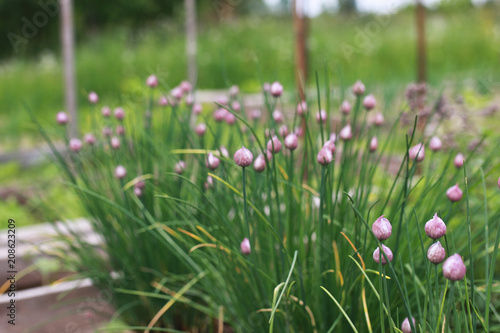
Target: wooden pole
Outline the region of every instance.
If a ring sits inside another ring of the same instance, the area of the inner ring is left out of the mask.
[[[307,53],[306,49],[307,31],[307,26],[306,17],[304,13],[304,2],[301,0],[293,0],[293,9],[292,7],[295,39],[295,65],[296,69],[295,71],[297,91],[302,101],[305,100],[305,86],[307,79]]]
[[[186,48],[188,67],[188,79],[191,84],[195,85],[197,78],[197,66],[196,55],[197,51],[196,36],[196,7],[195,0],[185,0],[186,22]]]
[[[421,1],[422,0],[417,0],[416,12],[417,32],[417,82],[423,83],[426,82],[426,54],[425,31],[425,8]]]
[[[59,1],[61,10],[61,39],[63,63],[63,68],[65,99],[66,110],[70,116],[69,133],[70,137],[76,137],[78,133],[77,118],[76,87],[74,56],[74,30],[73,23],[72,0]]]

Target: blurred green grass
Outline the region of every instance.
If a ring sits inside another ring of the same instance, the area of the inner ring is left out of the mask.
[[[361,78],[370,90],[376,87],[385,91],[386,98],[401,92],[415,77],[415,37],[413,12],[408,10],[387,17],[361,16],[350,18],[323,15],[310,21],[309,58],[310,83],[313,83],[314,71],[322,71],[326,63],[332,72],[333,84],[349,84]],[[126,28],[106,31],[89,39],[86,43],[77,45],[76,58],[79,105],[85,108],[87,91],[96,91],[104,102],[116,107],[122,100],[139,97],[130,81],[141,82],[151,73],[157,74],[164,89],[170,89],[186,77],[185,41],[182,26],[177,23],[162,23],[131,34]],[[288,90],[294,87],[293,58],[293,28],[290,18],[272,16],[250,17],[216,23],[199,23],[198,54],[199,76],[197,86],[202,89],[223,88],[236,83],[246,92],[259,90],[260,81],[280,80]],[[499,74],[500,68],[494,32],[497,25],[494,12],[483,9],[472,9],[464,11],[428,13],[427,20],[428,80],[431,85],[437,86],[446,81],[459,86],[464,79],[471,78],[486,83],[486,93],[490,83],[487,78]],[[62,89],[62,74],[59,56],[48,52],[41,55],[38,60],[12,59],[0,65],[0,92],[0,139],[3,151],[31,145],[37,137],[21,102],[25,100],[42,120],[52,121],[56,112],[64,108]]]

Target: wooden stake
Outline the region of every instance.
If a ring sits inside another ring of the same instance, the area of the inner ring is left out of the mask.
[[[305,100],[305,86],[307,79],[307,53],[306,49],[307,33],[307,26],[306,17],[304,13],[304,4],[302,0],[293,0],[293,18],[295,38],[295,63],[296,71],[295,69],[297,91],[301,100]]]
[[[196,55],[197,51],[196,36],[196,7],[195,0],[185,0],[186,22],[186,48],[188,67],[188,79],[191,84],[194,85],[196,84],[197,76],[197,66]]]

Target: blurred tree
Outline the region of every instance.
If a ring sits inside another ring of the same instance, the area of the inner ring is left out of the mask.
[[[339,12],[342,13],[348,14],[352,14],[356,13],[357,9],[356,0],[339,0]]]

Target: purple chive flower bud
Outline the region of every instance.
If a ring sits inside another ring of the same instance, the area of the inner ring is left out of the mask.
[[[224,119],[227,124],[229,125],[233,125],[236,121],[236,116],[230,112],[226,112],[225,115]]]
[[[218,167],[220,162],[219,158],[215,156],[210,152],[209,152],[207,157],[206,164],[206,165],[209,169],[214,170]]]
[[[269,92],[270,90],[271,85],[267,82],[266,81],[263,85],[263,88],[264,92]]]
[[[158,80],[156,76],[154,75],[150,75],[146,80],[146,85],[151,88],[158,86]]]
[[[236,97],[239,93],[239,87],[236,85],[234,85],[230,87],[229,91],[229,95],[232,97]]]
[[[187,93],[191,91],[192,89],[192,84],[191,86],[190,82],[186,81],[182,81],[180,84],[180,89],[185,93]]]
[[[193,106],[192,110],[194,114],[198,115],[199,114],[202,112],[202,105],[198,103],[195,103]]]
[[[220,95],[222,96],[218,96],[215,101],[219,104],[224,105],[228,105],[229,101],[227,97],[228,96]]]
[[[119,107],[115,109],[114,110],[114,114],[115,118],[119,120],[123,120],[124,116],[125,116],[125,112],[123,108]]]
[[[277,82],[272,83],[272,84],[270,87],[270,92],[272,96],[277,97],[281,96],[281,95],[283,91],[283,87],[280,83],[276,81]]]
[[[463,262],[462,257],[457,253],[447,258],[442,267],[444,277],[452,281],[458,281],[463,279],[466,273],[466,267]]]
[[[498,179],[498,186],[500,189],[500,176]]]
[[[375,152],[377,150],[378,146],[378,140],[376,136],[375,136],[371,139],[370,144],[370,152]]]
[[[186,104],[187,106],[191,106],[194,102],[194,98],[192,94],[188,94],[186,97]]]
[[[461,168],[463,166],[465,158],[463,154],[462,153],[458,153],[454,159],[454,164],[456,168]]]
[[[180,161],[176,163],[174,167],[174,171],[178,174],[182,174],[186,167],[185,161],[181,160]]]
[[[84,141],[86,144],[93,145],[96,143],[96,139],[94,135],[90,133],[86,133],[84,137]]]
[[[353,93],[358,96],[363,95],[365,91],[365,87],[363,83],[359,80],[357,81],[356,81],[352,88]]]
[[[351,104],[346,100],[344,100],[341,105],[340,110],[344,115],[349,115],[352,109]]]
[[[88,95],[88,100],[91,104],[95,104],[97,103],[99,99],[97,93],[92,91]]]
[[[417,162],[420,162],[424,160],[425,156],[425,146],[421,143],[418,144],[414,146],[409,149],[409,157],[411,160],[415,160],[415,158]]]
[[[321,123],[325,124],[327,120],[327,115],[325,110],[320,110],[316,115],[316,122],[318,123],[322,122]]]
[[[221,145],[219,149],[222,156],[226,158],[229,158],[229,153],[226,147],[222,145]]]
[[[433,136],[430,140],[429,142],[429,146],[432,151],[438,151],[442,149],[442,142],[437,136]]]
[[[303,100],[297,104],[297,114],[299,115],[303,115],[307,113],[307,105],[306,101]]]
[[[329,140],[335,143],[337,135],[335,134],[337,133],[332,132],[330,135]]]
[[[363,105],[367,111],[369,111],[376,107],[376,101],[375,97],[371,94],[368,94],[363,100]]]
[[[124,135],[125,133],[125,129],[123,125],[118,125],[116,129],[116,133],[119,135]]]
[[[141,188],[138,187],[134,187],[134,193],[137,197],[141,197],[143,193]]]
[[[286,137],[289,133],[289,131],[288,127],[284,124],[280,126],[279,130],[279,134],[282,138]]]
[[[261,112],[259,109],[254,109],[249,112],[249,118],[253,120],[256,120],[260,118],[262,113]]]
[[[215,110],[213,115],[215,120],[215,121],[220,122],[224,120],[226,116],[227,110],[222,108],[219,108]]]
[[[107,118],[111,115],[111,111],[110,107],[106,106],[104,106],[101,110],[102,115]]]
[[[141,189],[144,189],[146,184],[145,183],[143,180],[142,180],[138,181],[138,182],[134,184],[134,187]]]
[[[158,102],[159,105],[162,106],[168,106],[168,100],[165,96],[161,96]]]
[[[425,232],[428,237],[433,239],[437,239],[440,238],[446,234],[446,226],[443,220],[437,216],[437,213],[435,213],[434,217],[425,224]]]
[[[330,150],[330,151],[332,154],[332,156],[335,152],[336,148],[335,143],[335,139],[331,139],[327,141],[326,141],[323,147],[325,147]]]
[[[102,131],[103,136],[108,137],[112,135],[112,129],[109,127],[104,127]]]
[[[374,222],[372,226],[372,230],[378,240],[382,241],[387,239],[391,236],[392,230],[392,226],[389,220],[382,215]]]
[[[179,87],[175,87],[171,90],[170,94],[177,100],[180,100],[182,98],[183,94],[183,90]]]
[[[248,238],[244,238],[244,239],[241,243],[240,247],[242,254],[247,255],[249,255],[251,252],[250,242]]]
[[[428,260],[434,264],[438,264],[444,261],[444,260],[446,256],[446,251],[443,247],[439,241],[437,241],[437,242],[431,245],[428,250],[427,255]]]
[[[393,258],[393,254],[389,247],[386,246],[382,244],[382,247],[383,251],[387,256],[387,257],[389,260],[391,262]],[[379,263],[380,259],[380,249],[378,246],[373,253],[373,260],[377,263]],[[382,255],[382,263],[383,265],[387,264],[387,262],[383,254]]]
[[[458,183],[457,184],[449,188],[446,192],[446,194],[449,200],[453,202],[456,202],[461,200],[463,195],[463,193],[461,189],[459,188]]]
[[[351,127],[350,125],[346,125],[344,128],[343,127],[339,133],[339,136],[341,140],[346,141],[351,139],[352,137],[352,132]]]
[[[401,331],[404,333],[410,333],[412,332],[411,327],[411,325],[407,316],[403,321],[401,325]],[[415,320],[416,319],[412,318],[413,324],[415,327]]]
[[[258,155],[253,164],[253,167],[256,172],[261,172],[265,170],[266,164],[265,159],[262,153]]]
[[[116,167],[115,172],[115,177],[119,179],[121,179],[125,178],[126,174],[127,173],[125,168],[122,166],[120,165]]]
[[[243,146],[241,148],[235,152],[234,156],[234,160],[237,165],[242,167],[246,167],[252,164],[253,158],[253,157],[252,153],[248,149]]]
[[[232,109],[237,112],[239,112],[241,110],[241,106],[239,102],[237,101],[233,101],[231,104]]]
[[[213,179],[210,175],[209,177],[208,175],[207,180],[204,185],[205,185],[205,187],[207,190],[211,188],[213,188]]]
[[[305,133],[304,133],[305,131],[303,127],[301,126],[297,126],[296,128],[295,126],[294,133],[299,137],[303,137]]]
[[[203,123],[199,123],[201,124],[196,125],[195,129],[195,133],[199,136],[203,136],[205,133],[207,129],[207,126]]]
[[[59,112],[58,112],[56,116],[56,120],[60,125],[64,125],[68,123],[69,122],[69,118],[67,114],[65,112],[61,111]]]
[[[272,116],[275,122],[277,123],[281,123],[283,120],[283,113],[281,111],[277,110],[275,110],[274,112],[273,110]]]
[[[298,139],[296,134],[292,133],[290,134],[289,134],[285,137],[284,144],[286,148],[292,151],[296,149],[298,145]]]
[[[382,113],[378,112],[375,115],[374,119],[374,123],[376,126],[380,126],[383,125],[384,121],[384,117]]]
[[[267,146],[267,150],[270,152],[274,153],[278,153],[281,151],[282,147],[282,145],[277,136],[273,136],[271,140],[268,141]]]
[[[328,147],[324,146],[325,147],[322,147],[318,153],[317,158],[317,162],[320,164],[325,166],[329,164],[333,161],[333,155],[331,151]]]
[[[111,147],[116,150],[120,148],[120,142],[119,138],[115,137],[112,137],[111,140]]]
[[[71,138],[69,142],[69,146],[70,150],[76,153],[79,152],[82,147],[82,144],[80,140],[75,138]]]

